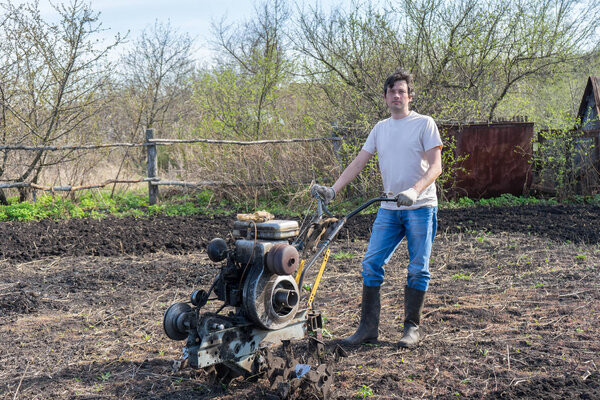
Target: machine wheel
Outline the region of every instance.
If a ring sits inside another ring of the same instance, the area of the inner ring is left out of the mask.
[[[187,317],[186,314],[192,310],[191,306],[187,303],[180,302],[172,305],[168,308],[164,315],[163,323],[164,331],[169,338],[173,340],[183,340],[187,338],[188,334],[186,327],[184,323]]]

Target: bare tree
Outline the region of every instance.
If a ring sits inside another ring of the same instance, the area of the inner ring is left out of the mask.
[[[416,76],[417,94],[413,106],[442,119],[493,119],[499,104],[518,82],[529,77],[552,74],[589,52],[597,43],[597,25],[600,3],[575,0],[462,0],[455,1],[435,0],[403,0],[401,5],[382,10],[376,9],[369,3],[356,3],[350,12],[338,7],[327,14],[315,7],[300,11],[298,30],[294,36],[297,50],[306,57],[307,74],[316,78],[334,101],[340,95],[338,83],[348,86],[344,94],[353,94],[350,99],[359,98],[353,105],[357,119],[366,112],[377,117],[382,111],[379,85],[388,73],[400,65],[409,70]]]
[[[368,3],[355,3],[349,8],[336,7],[327,12],[317,6],[310,6],[298,10],[298,18],[295,30],[291,36],[296,50],[303,58],[304,64],[303,74],[313,78],[326,94],[335,107],[334,122],[349,123],[364,122],[365,117],[374,118],[385,116],[385,109],[382,99],[383,82],[388,74],[400,65],[410,67],[411,58],[408,49],[399,36],[401,32],[398,17],[388,13],[383,13]]]
[[[527,0],[509,1],[489,0],[485,2],[470,0],[451,2],[440,0],[404,0],[402,8],[397,10],[406,14],[406,26],[413,26],[418,35],[409,35],[411,45],[420,51],[414,55],[418,61],[415,70],[425,84],[422,88],[429,107],[440,110],[444,108],[440,101],[448,101],[459,96],[477,104],[473,111],[488,120],[492,120],[499,104],[519,81],[531,76],[542,76],[555,73],[558,68],[564,68],[583,56],[597,44],[597,28],[594,22],[599,15],[600,3],[575,0]]]
[[[7,113],[8,111],[6,105],[9,102],[7,97],[11,94],[6,92],[5,86],[9,80],[12,60],[11,57],[6,57],[6,55],[10,53],[10,46],[8,46],[7,42],[2,41],[0,44],[0,55],[2,55],[1,61],[4,61],[0,67],[0,143],[7,143],[9,139],[8,131],[9,127],[7,117]],[[0,162],[0,179],[4,174],[8,164],[9,151],[3,150]],[[8,202],[4,191],[0,188],[0,204],[6,205]],[[0,24],[0,29],[3,29],[8,19],[8,15],[5,15]]]
[[[43,146],[78,139],[89,139],[91,132],[83,128],[89,123],[103,105],[102,88],[107,84],[108,70],[105,59],[109,51],[121,41],[118,36],[113,43],[98,49],[94,36],[102,30],[97,14],[85,2],[74,0],[69,3],[54,6],[60,21],[55,24],[43,20],[40,14],[38,0],[16,7],[9,2],[1,4],[7,15],[1,34],[3,43],[0,101],[4,116],[3,139],[12,144],[23,144]],[[71,153],[51,154],[44,150],[36,151],[32,156],[23,154],[11,157],[5,149],[2,172],[6,172],[6,166],[12,164],[14,176],[7,180],[36,182],[44,168],[63,162],[75,156]],[[21,197],[25,198],[26,192],[21,191]]]
[[[289,63],[286,52],[285,25],[290,16],[289,10],[284,0],[276,0],[262,3],[255,8],[256,17],[242,24],[229,25],[222,21],[214,26],[217,46],[220,54],[215,67],[204,72],[198,81],[196,95],[199,107],[218,125],[223,128],[221,134],[259,139],[267,133],[269,122],[279,120],[276,103],[278,96],[278,88],[289,75]]]
[[[142,128],[153,128],[161,125],[167,117],[169,111],[174,104],[181,96],[190,93],[185,90],[189,84],[189,80],[194,69],[193,50],[194,41],[186,34],[181,34],[167,22],[155,21],[154,25],[145,29],[123,58],[123,66],[124,84],[129,98],[133,103],[129,108],[132,136],[138,136],[142,134]]]
[[[111,129],[118,140],[125,136],[127,141],[133,142],[145,140],[144,129],[156,128],[163,132],[168,130],[172,138],[174,131],[174,126],[180,118],[185,118],[188,102],[191,97],[192,79],[195,68],[193,55],[194,41],[188,34],[181,33],[169,23],[156,20],[153,25],[146,27],[138,38],[133,41],[128,50],[121,58],[121,66],[112,95],[113,99],[113,107],[108,111]],[[139,170],[145,155],[128,147],[121,158],[114,178],[118,179],[124,171]],[[167,156],[168,149],[160,153]]]

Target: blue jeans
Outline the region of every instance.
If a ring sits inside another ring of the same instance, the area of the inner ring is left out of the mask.
[[[412,210],[389,210],[380,208],[374,223],[368,247],[364,257],[362,265],[363,269],[362,273],[364,286],[379,286],[383,283],[385,271],[384,266],[389,260],[404,237],[406,237],[410,261],[408,267],[407,286],[415,289],[424,291],[428,289],[430,277],[429,266],[429,260],[437,226],[437,207],[424,207]]]

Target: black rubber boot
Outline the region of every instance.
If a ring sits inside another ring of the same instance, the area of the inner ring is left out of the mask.
[[[405,286],[405,311],[404,330],[403,335],[398,344],[401,347],[407,348],[416,346],[419,342],[421,338],[419,328],[426,292]]]
[[[361,312],[361,320],[357,331],[351,336],[340,341],[340,344],[348,346],[359,345],[363,343],[376,343],[378,336],[378,330],[380,315],[380,286],[372,287],[363,285],[362,303]]]

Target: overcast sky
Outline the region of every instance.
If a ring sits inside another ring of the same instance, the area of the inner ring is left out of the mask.
[[[93,9],[101,13],[100,19],[105,27],[110,28],[113,33],[119,32],[123,34],[130,30],[129,39],[136,39],[143,30],[154,24],[155,21],[168,22],[181,33],[188,33],[191,37],[196,39],[197,46],[202,53],[209,54],[208,42],[211,38],[211,22],[220,20],[224,16],[229,21],[240,21],[252,14],[254,10],[253,1],[235,0],[92,0],[91,4]]]
[[[228,22],[242,21],[254,16],[254,7],[257,2],[253,0],[92,0],[88,0],[95,11],[100,12],[100,21],[103,27],[109,29],[105,34],[106,41],[117,33],[125,34],[129,31],[129,40],[135,40],[145,28],[153,25],[155,21],[168,22],[181,33],[187,33],[196,40],[198,59],[205,59],[210,56],[210,47],[209,42],[212,38],[211,23],[220,21],[224,16]],[[352,0],[298,0],[307,4],[314,4],[318,2],[327,11],[332,5],[345,4],[351,4]],[[40,0],[40,9],[44,18],[51,18],[55,13],[48,0]],[[26,3],[26,0],[10,0],[14,4]],[[69,0],[50,0],[54,3],[67,2]]]

